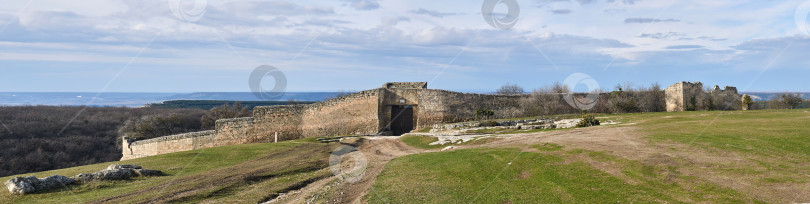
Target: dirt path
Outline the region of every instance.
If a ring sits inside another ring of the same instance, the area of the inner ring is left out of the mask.
[[[345,187],[339,188],[335,195],[340,195],[336,200],[337,202],[344,203],[362,203],[363,197],[369,192],[377,177],[387,163],[393,159],[398,157],[416,153],[426,152],[426,151],[416,149],[405,144],[397,138],[378,138],[368,140],[359,148],[367,157],[369,161],[368,167],[366,171],[366,175],[360,180],[354,183],[346,183]]]
[[[355,182],[346,181],[334,176],[311,184],[295,192],[292,192],[271,202],[272,203],[308,203],[312,202],[341,203],[365,203],[363,197],[369,192],[377,177],[387,163],[393,159],[401,156],[431,151],[413,148],[405,144],[397,137],[373,137],[362,140],[357,149],[364,155],[368,162],[363,177]]]
[[[630,124],[626,124],[531,133],[499,136],[500,139],[484,144],[455,146],[453,150],[483,147],[496,148],[506,147],[511,148],[520,148],[526,151],[538,151],[530,145],[549,143],[562,145],[567,149],[582,149],[592,151],[597,151],[654,166],[659,165],[677,167],[677,172],[672,173],[673,181],[690,188],[691,182],[677,179],[678,175],[691,176],[738,191],[753,198],[768,202],[787,203],[804,200],[810,200],[810,195],[803,194],[806,184],[783,183],[763,185],[760,180],[769,175],[759,174],[740,176],[730,176],[722,169],[744,169],[758,166],[757,161],[769,161],[767,158],[714,149],[708,150],[679,143],[658,142],[652,143],[645,139],[639,128]],[[369,159],[365,176],[356,183],[345,182],[333,177],[314,183],[283,199],[278,203],[307,203],[311,201],[331,203],[364,203],[363,197],[369,192],[377,177],[387,163],[393,159],[401,156],[418,153],[438,151],[417,149],[406,145],[397,137],[378,137],[365,139],[357,148]],[[632,184],[636,182],[623,174],[620,164],[595,161],[588,158],[574,158],[587,163],[594,167]]]

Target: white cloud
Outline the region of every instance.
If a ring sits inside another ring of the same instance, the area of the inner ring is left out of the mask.
[[[355,9],[360,10],[372,10],[379,9],[380,7],[378,0],[343,0],[350,2],[350,6]]]
[[[629,18],[625,19],[624,23],[650,23],[669,22],[680,22],[680,20],[672,19],[664,19],[646,18]]]
[[[426,15],[434,17],[442,18],[446,16],[449,16],[458,15],[457,13],[443,12],[432,10],[425,9],[423,8],[418,8],[420,9],[416,9],[409,11],[412,13],[417,14]]]
[[[675,45],[671,46],[668,46],[663,49],[697,49],[704,48],[704,46],[698,45]]]
[[[695,67],[711,66],[744,71],[756,70],[776,58],[773,69],[787,69],[810,64],[801,54],[810,51],[806,38],[793,36],[798,33],[791,16],[798,1],[775,2],[722,0],[714,1],[671,1],[553,0],[522,1],[520,19],[514,29],[505,31],[490,27],[480,16],[480,2],[415,0],[406,2],[361,0],[313,1],[224,1],[210,0],[205,15],[197,22],[186,22],[176,18],[168,8],[165,1],[150,0],[146,1],[111,1],[100,3],[95,12],[82,6],[65,6],[61,2],[49,7],[40,2],[24,10],[16,21],[13,16],[24,6],[13,2],[0,10],[0,23],[10,22],[8,28],[0,34],[0,64],[23,61],[32,63],[64,62],[96,64],[125,61],[151,40],[155,40],[138,63],[170,69],[184,63],[215,70],[233,69],[229,64],[267,63],[286,66],[295,72],[316,70],[328,72],[392,72],[414,77],[430,78],[438,72],[437,67],[444,67],[460,77],[476,78],[479,72],[552,69],[551,63],[564,70],[591,69],[599,70],[612,62],[612,66],[627,70],[666,67],[676,64]],[[739,15],[752,12],[758,15]]]

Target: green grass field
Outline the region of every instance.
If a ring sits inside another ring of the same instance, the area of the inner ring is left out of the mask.
[[[687,153],[695,151],[720,155],[717,163],[695,162],[674,154],[655,154],[650,160],[634,160],[615,155],[609,151],[598,151],[551,143],[527,144],[530,150],[507,147],[467,149],[443,152],[415,154],[396,158],[387,164],[365,197],[371,203],[659,203],[688,203],[697,202],[720,203],[772,203],[801,202],[794,199],[808,192],[802,187],[810,188],[810,131],[810,110],[721,111],[601,115],[624,126],[636,128],[648,145],[663,145],[668,153]],[[83,203],[97,201],[117,203],[162,202],[254,203],[267,200],[293,189],[332,175],[327,168],[328,155],[339,143],[322,143],[309,139],[276,143],[227,146],[161,155],[120,162],[105,163],[15,176],[35,175],[40,178],[56,174],[68,176],[101,170],[110,164],[138,164],[145,168],[162,170],[169,175],[112,182],[95,182],[49,192],[18,196],[0,190],[0,203]],[[427,145],[436,138],[424,136],[406,136],[401,138],[405,144],[421,149],[436,149],[447,146]],[[745,181],[746,185],[730,187],[726,180]],[[492,141],[488,138],[459,145],[481,144]],[[705,179],[701,174],[720,175],[719,180]],[[733,158],[743,158],[738,162],[721,162]],[[3,182],[13,177],[3,177]]]
[[[795,157],[805,159],[810,155],[810,113],[807,108],[797,110],[769,110],[724,112],[720,111],[640,114],[632,114],[616,116],[621,120],[636,121],[650,135],[650,139],[654,141],[671,141],[698,146],[704,148],[715,148],[765,156],[778,155]]]
[[[12,195],[7,191],[0,192],[0,203],[85,203],[105,199],[109,202],[120,203],[130,203],[154,201],[169,202],[224,202],[253,203],[270,198],[290,187],[331,175],[328,170],[322,170],[328,166],[326,159],[336,144],[317,143],[310,140],[301,140],[276,143],[253,144],[219,147],[167,154],[118,162],[104,163],[23,175],[18,176],[34,175],[40,178],[52,175],[74,176],[79,173],[96,172],[111,164],[138,164],[145,168],[162,170],[168,176],[141,178],[125,181],[107,181],[78,185],[72,185],[70,189],[63,189],[50,192],[25,195]],[[0,178],[5,181],[13,177]]]
[[[694,202],[727,203],[790,202],[797,196],[785,198],[776,196],[763,198],[749,195],[704,179],[683,175],[684,171],[712,171],[729,178],[753,176],[759,178],[751,188],[756,191],[758,186],[787,185],[807,186],[810,173],[810,113],[805,110],[764,110],[758,111],[649,113],[602,115],[610,119],[638,127],[650,144],[680,144],[678,148],[670,151],[696,151],[731,153],[738,155],[755,165],[729,165],[711,164],[707,167],[686,162],[683,158],[670,158],[663,156],[666,162],[660,163],[630,160],[602,152],[565,148],[556,144],[534,144],[538,152],[522,152],[517,149],[474,149],[412,155],[398,158],[389,163],[378,178],[367,198],[373,203],[470,203],[474,202],[491,203],[607,203]],[[614,174],[608,174],[592,165],[613,167]]]
[[[727,203],[737,203],[748,201],[743,195],[735,191],[706,183],[696,185],[700,190],[685,189],[677,185],[669,184],[659,179],[662,175],[657,174],[653,167],[645,166],[599,154],[595,157],[605,158],[626,163],[626,173],[639,180],[639,184],[630,184],[581,162],[566,162],[566,158],[576,155],[590,155],[584,151],[560,152],[560,149],[550,151],[564,154],[565,156],[550,154],[546,148],[547,153],[522,152],[516,149],[471,149],[446,152],[411,155],[396,159],[388,164],[385,169],[378,177],[368,197],[370,203],[638,203],[703,201]]]

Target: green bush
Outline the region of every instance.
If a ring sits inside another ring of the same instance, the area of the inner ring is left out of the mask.
[[[742,100],[742,103],[745,108],[745,110],[751,110],[752,106],[753,103],[754,105],[754,102],[750,96],[751,95],[745,94]]]
[[[575,126],[580,127],[587,127],[600,125],[600,121],[595,118],[594,116],[590,115],[583,115],[582,118],[582,120]]]
[[[487,119],[493,116],[494,115],[494,111],[490,109],[486,108],[478,108],[476,111],[476,119]]]

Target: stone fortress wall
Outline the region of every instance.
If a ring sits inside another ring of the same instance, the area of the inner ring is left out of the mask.
[[[476,112],[479,108],[493,110],[494,114],[493,118],[502,119],[507,118],[526,117],[520,106],[520,99],[529,95],[509,95],[481,94],[463,93],[441,90],[429,90],[420,91],[417,96],[420,103],[416,108],[419,113],[416,128],[419,129],[432,126],[435,124],[471,121],[476,119]]]
[[[123,160],[174,152],[228,145],[279,141],[322,136],[363,135],[392,135],[391,126],[397,116],[392,109],[398,107],[412,108],[412,114],[408,118],[413,126],[408,129],[419,129],[432,126],[433,124],[474,120],[479,108],[492,110],[495,114],[492,118],[504,118],[523,117],[519,110],[519,98],[528,96],[513,96],[490,94],[473,94],[431,89],[427,89],[427,82],[397,82],[384,84],[381,88],[363,91],[312,104],[302,105],[287,105],[254,107],[253,117],[217,120],[215,130],[180,134],[138,141],[123,139]]]
[[[302,105],[263,106],[254,108],[253,117],[216,120],[215,130],[180,134],[138,141],[123,139],[123,160],[174,152],[229,145],[290,140],[311,137],[355,135],[392,135],[398,124],[411,124],[404,132],[430,127],[436,124],[476,120],[477,109],[488,109],[494,112],[494,119],[526,117],[520,106],[520,101],[530,95],[508,95],[463,93],[436,89],[427,89],[427,82],[388,82],[380,88],[363,91],[312,104]],[[733,86],[704,92],[701,83],[679,82],[664,90],[666,94],[667,111],[685,111],[691,97],[713,97],[724,104],[737,104],[727,110],[740,110],[741,98]],[[411,110],[406,117],[394,112],[403,108]],[[608,97],[603,92],[602,97]]]

